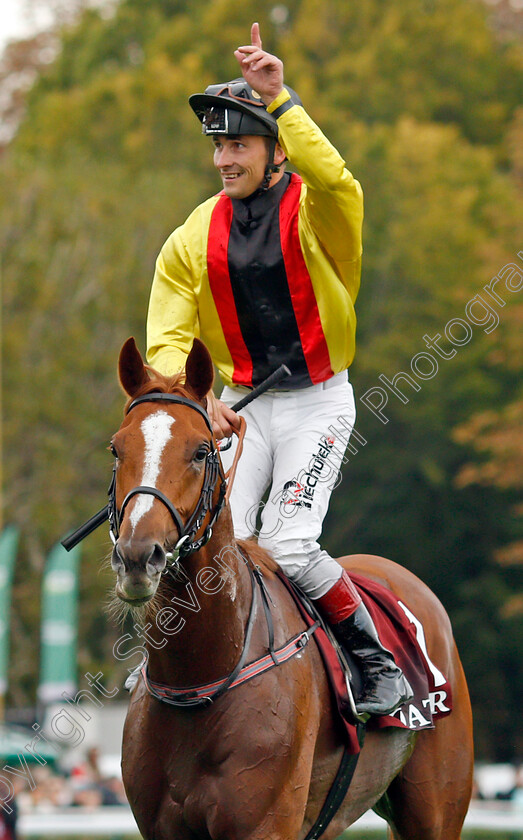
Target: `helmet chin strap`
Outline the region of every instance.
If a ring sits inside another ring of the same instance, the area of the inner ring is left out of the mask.
[[[274,156],[277,142],[275,138],[271,136],[269,139],[268,160],[267,164],[265,168],[264,178],[259,188],[262,191],[266,191],[270,186],[272,174],[280,171],[280,165],[274,163]]]

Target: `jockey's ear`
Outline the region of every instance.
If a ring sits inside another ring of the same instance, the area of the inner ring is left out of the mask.
[[[274,164],[281,166],[287,159],[286,154],[282,147],[278,142],[276,144],[274,155]]]
[[[149,376],[140,353],[138,349],[134,338],[130,337],[124,344],[120,352],[118,367],[119,380],[124,390],[129,396],[133,397],[145,383],[149,381]]]
[[[202,401],[211,389],[214,379],[214,370],[212,360],[208,350],[203,342],[194,337],[192,348],[187,359],[185,370],[186,372],[186,388],[193,393],[198,401]]]

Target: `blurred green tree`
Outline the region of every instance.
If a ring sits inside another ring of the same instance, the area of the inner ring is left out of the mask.
[[[517,38],[496,39],[483,5],[475,0],[373,0],[357,5],[338,0],[294,0],[261,9],[253,0],[238,5],[230,0],[121,0],[110,15],[88,8],[53,32],[54,59],[28,61],[39,76],[27,98],[20,96],[15,119],[26,113],[0,161],[0,211],[4,325],[5,517],[20,524],[25,540],[17,576],[12,701],[20,706],[34,695],[38,611],[37,584],[46,550],[64,532],[103,506],[111,461],[104,448],[119,420],[122,402],[114,376],[118,349],[130,333],[144,346],[144,324],[154,260],[164,239],[198,202],[218,188],[209,148],[186,101],[189,94],[238,73],[232,49],[247,39],[251,20],[260,19],[265,46],[285,59],[286,76],[364,186],[366,202],[364,273],[359,301],[358,353],[351,374],[359,398],[403,370],[414,376],[411,363],[418,352],[431,352],[422,337],[442,333],[450,320],[463,317],[469,303],[504,265],[517,260],[522,178],[522,51]],[[520,565],[507,559],[521,539],[515,520],[516,485],[509,477],[521,448],[514,435],[521,412],[518,388],[521,306],[517,294],[506,291],[506,306],[494,307],[500,322],[490,331],[475,324],[471,340],[450,359],[437,358],[438,374],[405,389],[406,404],[389,390],[385,425],[360,400],[357,427],[368,443],[350,458],[333,500],[323,539],[332,552],[364,551],[385,554],[411,568],[432,586],[450,611],[472,688],[480,757],[509,758],[516,754],[513,720],[523,685],[513,661],[522,655]],[[86,541],[82,580],[80,671],[99,666],[112,679],[122,674],[110,653],[115,630],[101,618],[100,602],[111,577],[98,575],[98,560],[108,549],[106,533]],[[0,82],[14,77],[8,66]]]

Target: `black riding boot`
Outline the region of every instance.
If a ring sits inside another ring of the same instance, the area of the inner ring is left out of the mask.
[[[372,619],[364,604],[360,603],[356,609],[349,617],[330,625],[336,638],[361,665],[363,682],[362,694],[356,702],[357,711],[361,714],[384,715],[390,714],[414,695],[411,687],[389,651],[382,646]]]

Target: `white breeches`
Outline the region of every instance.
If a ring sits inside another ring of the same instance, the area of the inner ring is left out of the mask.
[[[285,573],[312,598],[318,598],[325,594],[341,576],[342,568],[318,543],[332,490],[341,480],[340,469],[345,451],[355,420],[355,407],[352,387],[344,371],[324,383],[295,391],[270,391],[259,397],[241,411],[247,423],[243,452],[239,462],[230,501],[236,537],[245,539],[257,533],[259,544],[270,551]],[[221,396],[222,401],[231,406],[249,391],[244,387],[225,388]],[[233,446],[222,454],[224,469],[230,468],[237,440],[235,436]],[[261,529],[257,531],[257,518],[262,498],[270,485],[269,497],[261,509]]]

